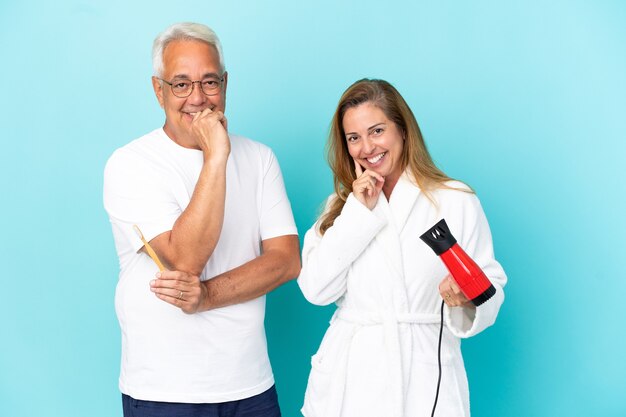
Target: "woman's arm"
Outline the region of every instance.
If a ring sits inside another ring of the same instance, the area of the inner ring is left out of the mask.
[[[456,215],[448,217],[451,230],[459,230],[458,243],[483,271],[496,289],[495,296],[476,308],[470,302],[461,307],[446,308],[446,321],[452,333],[459,337],[466,338],[479,333],[494,323],[504,300],[504,293],[503,288],[508,280],[502,267],[495,258],[491,233],[487,219],[477,197],[473,194],[461,194],[462,200],[454,204],[456,208],[452,210]]]
[[[298,281],[301,290],[307,300],[315,305],[329,305],[345,294],[347,274],[351,265],[371,242],[376,235],[386,225],[386,219],[379,218],[375,213],[366,207],[350,194],[347,199],[342,211],[333,224],[326,232],[323,237],[319,235],[317,222],[305,235],[302,257],[302,268]]]

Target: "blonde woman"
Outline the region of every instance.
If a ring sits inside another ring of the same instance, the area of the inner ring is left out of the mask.
[[[312,358],[312,366],[302,411],[306,417],[430,416],[437,396],[436,416],[469,416],[469,391],[459,340],[475,335],[494,323],[504,298],[505,273],[494,257],[490,229],[478,199],[468,186],[447,176],[435,166],[428,152],[413,113],[397,90],[386,81],[363,79],[350,86],[342,96],[332,121],[328,147],[329,164],[334,174],[335,193],[327,200],[325,211],[304,237],[303,266],[298,283],[306,299],[317,305],[337,304],[337,309],[317,353]],[[483,270],[496,289],[496,294],[478,308],[468,301],[448,274],[443,263],[419,237],[441,218],[445,219],[458,242]],[[444,324],[442,340],[439,335],[442,316]],[[438,361],[439,342],[441,346],[441,365]]]

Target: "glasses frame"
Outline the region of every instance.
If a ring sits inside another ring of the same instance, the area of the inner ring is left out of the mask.
[[[220,93],[221,91],[224,80],[224,75],[222,75],[216,78],[219,80],[219,86],[215,90],[215,92],[208,94],[210,93],[205,92],[201,85],[203,80],[191,81],[191,88],[188,94],[183,96],[177,95],[174,91],[173,87],[174,83],[158,77],[154,77],[159,80],[169,85],[172,93],[175,97],[182,98],[186,98],[190,96],[193,92],[196,83],[198,83],[201,92],[207,96],[214,96]],[[189,80],[184,79],[188,82]]]

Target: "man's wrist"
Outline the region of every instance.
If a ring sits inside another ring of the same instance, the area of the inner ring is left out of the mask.
[[[229,157],[229,153],[203,152],[204,165],[207,165],[216,169],[218,169],[225,166]]]
[[[209,280],[205,281],[201,281],[201,294],[197,312],[202,312],[210,310],[213,308],[210,301]]]

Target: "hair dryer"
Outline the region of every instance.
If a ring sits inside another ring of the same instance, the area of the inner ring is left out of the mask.
[[[488,300],[495,294],[496,290],[484,273],[481,269],[457,243],[457,241],[451,233],[444,219],[442,219],[420,237],[442,260],[460,289],[467,299],[471,300],[475,306],[479,306]]]

